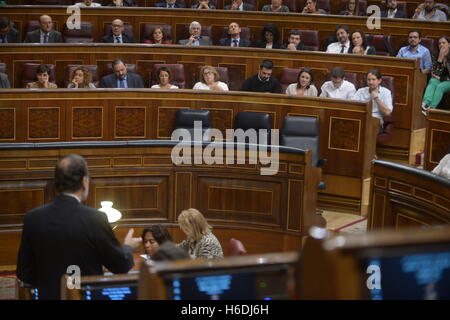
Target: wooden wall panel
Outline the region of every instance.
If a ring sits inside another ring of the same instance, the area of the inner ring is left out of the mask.
[[[450,150],[450,111],[444,110],[430,109],[427,117],[424,162],[424,169],[432,171],[439,162]]]
[[[450,196],[450,188],[447,180],[424,172],[421,170],[397,164],[392,164],[382,161],[374,161],[373,172],[371,184],[371,194],[369,208],[369,229],[386,228],[399,228],[405,226],[420,225],[450,224],[450,201],[447,200]]]
[[[145,80],[149,79],[149,72],[153,71],[154,62],[163,63],[183,63],[186,69],[187,88],[191,88],[196,80],[199,65],[210,64],[214,66],[226,66],[233,65],[229,75],[233,82],[229,86],[238,89],[243,81],[257,72],[261,59],[271,59],[276,67],[272,76],[279,78],[283,67],[295,68],[308,67],[314,69],[316,85],[319,89],[327,74],[334,66],[342,66],[346,71],[358,73],[361,83],[367,71],[376,66],[383,75],[394,76],[395,97],[394,112],[395,124],[392,140],[378,144],[378,154],[388,158],[400,158],[406,161],[410,160],[409,154],[414,149],[410,142],[415,131],[425,127],[424,117],[420,112],[420,103],[427,78],[420,73],[418,62],[410,59],[400,59],[391,57],[342,55],[303,51],[291,52],[284,50],[270,50],[250,48],[203,47],[162,46],[132,45],[115,46],[107,44],[87,44],[79,45],[61,44],[39,47],[45,58],[42,62],[50,63],[67,58],[67,55],[86,56],[85,64],[98,65],[100,77],[107,73],[106,65],[114,58],[123,58],[128,63],[137,64],[137,71]],[[28,46],[11,44],[6,47],[0,47],[0,60],[17,69],[25,61],[32,60],[36,53]],[[168,136],[166,119],[163,115],[160,120],[158,129],[153,127],[148,128],[153,134],[156,129],[160,138]],[[106,132],[103,136],[105,140],[114,138],[114,134],[110,128],[114,128],[114,121],[104,123]],[[159,104],[155,101],[156,107],[179,108],[180,104],[173,106],[173,102],[163,101]],[[117,106],[139,107],[143,105],[136,102],[132,105],[123,102]],[[12,72],[9,78],[15,83],[14,77],[20,78],[20,74]],[[228,109],[228,105],[217,102],[217,108]],[[58,77],[56,82],[62,87],[65,78]],[[113,119],[105,110],[104,119]],[[146,115],[151,120],[156,114],[152,112]],[[344,111],[340,116],[345,119],[349,117]],[[182,107],[190,108],[192,104],[187,102]],[[129,132],[137,135],[142,132],[142,127],[138,132]],[[17,135],[21,134],[21,130],[17,127]],[[81,107],[78,100],[76,107]]]

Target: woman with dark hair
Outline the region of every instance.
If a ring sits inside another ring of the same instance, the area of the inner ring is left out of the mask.
[[[450,40],[448,36],[441,36],[438,40],[438,48],[439,50],[435,57],[433,57],[433,61],[431,73],[431,77],[426,88],[422,104],[422,112],[425,116],[428,108],[436,108],[442,100],[444,94],[450,90]]]
[[[260,40],[256,43],[256,47],[260,48],[279,49],[281,46],[280,35],[278,30],[276,26],[272,23],[269,23],[265,25],[261,31],[261,35]]]
[[[173,240],[169,232],[163,225],[159,224],[155,224],[150,226],[149,228],[144,228],[141,236],[146,256],[147,259],[151,257],[158,249],[164,242],[168,241],[172,242]]]
[[[26,88],[47,88],[52,89],[57,88],[57,85],[53,83],[49,82],[50,74],[50,70],[51,70],[49,66],[45,64],[40,64],[36,70],[36,80],[38,81],[28,83]]]
[[[170,82],[172,79],[172,75],[170,70],[168,67],[162,66],[156,71],[158,84],[153,85],[151,88],[154,89],[179,89],[179,87],[172,84]]]
[[[347,0],[345,7],[345,9],[339,12],[339,15],[355,16],[359,16],[359,0]]]
[[[355,30],[357,31],[352,32],[350,36],[351,46],[350,44],[349,53],[351,53],[361,55],[375,55],[376,51],[374,47],[369,45],[366,36],[364,32],[359,30]]]
[[[313,85],[313,74],[311,68],[304,68],[300,70],[298,76],[297,83],[293,83],[288,86],[286,90],[286,94],[300,96],[317,96],[318,94],[317,88]]]
[[[165,39],[168,37],[165,35],[164,28],[161,26],[156,26],[152,29],[151,33],[150,38],[145,41],[145,43],[150,44],[172,44],[172,42],[173,41]]]
[[[92,82],[92,75],[89,69],[83,66],[79,66],[72,71],[70,77],[70,82],[67,87],[68,88],[96,88],[94,84]]]
[[[382,75],[377,69],[373,69],[368,71],[366,78],[368,86],[358,89],[353,98],[353,100],[360,101],[372,101],[372,116],[380,119],[382,126],[383,122],[383,117],[390,115],[393,109],[392,96],[391,91],[386,88],[381,86],[382,80]]]

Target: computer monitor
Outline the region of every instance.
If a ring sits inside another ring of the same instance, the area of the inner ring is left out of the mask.
[[[316,230],[310,233],[301,255],[297,288],[297,294],[299,299],[337,299],[410,300],[450,300],[450,226],[435,226],[426,228],[408,228],[388,229],[368,232],[363,234],[339,234],[330,237]]]
[[[148,280],[145,272],[141,272],[144,290],[151,291],[157,290],[158,282],[161,283],[161,295],[150,292],[142,296],[143,300],[157,296],[162,299],[177,300],[261,300],[290,299],[289,282],[293,281],[296,266],[298,262],[298,254],[294,251],[289,253],[283,253],[239,256],[216,260],[182,261],[158,263],[151,267],[152,271],[148,273]],[[160,281],[156,281],[149,285],[153,273]]]
[[[100,276],[87,276],[81,277],[80,285],[80,289],[75,289],[69,290],[66,285],[63,284],[62,299],[73,300],[138,300],[138,288],[139,272],[132,272],[127,274],[108,274]]]
[[[368,299],[377,300],[397,300],[401,299],[412,300],[450,300],[450,246],[432,246],[412,247],[375,249],[360,253],[361,257],[360,260],[363,273],[366,279],[365,294]]]

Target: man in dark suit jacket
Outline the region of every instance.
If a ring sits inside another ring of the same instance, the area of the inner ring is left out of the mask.
[[[136,5],[135,1],[133,0],[112,0],[106,4],[106,6],[123,7],[135,7]]]
[[[3,43],[17,43],[21,42],[20,40],[20,36],[18,31],[10,26],[10,22],[8,18],[4,17],[0,17],[0,44]]]
[[[404,12],[397,9],[397,0],[386,0],[386,10],[381,11],[381,17],[398,18],[407,18]]]
[[[231,37],[219,39],[219,42],[221,46],[243,47],[250,47],[250,41],[246,39],[244,39],[240,37],[241,29],[239,25],[235,22],[233,22],[229,25],[228,29],[228,33]]]
[[[142,79],[139,75],[127,72],[127,68],[126,65],[122,59],[117,59],[113,61],[112,65],[114,73],[105,76],[101,79],[100,86],[102,88],[144,88],[144,84]]]
[[[62,42],[62,37],[60,32],[53,30],[53,23],[51,17],[47,15],[42,15],[39,19],[40,28],[36,30],[27,33],[24,43],[58,43]]]
[[[155,7],[166,8],[183,8],[185,7],[184,3],[179,3],[175,0],[167,0],[165,1],[156,3]]]
[[[0,72],[0,88],[10,88],[10,84],[7,74]]]
[[[140,245],[141,239],[132,237],[133,229],[129,230],[122,247],[115,237],[106,214],[81,203],[87,199],[89,188],[89,176],[86,161],[79,155],[72,154],[64,157],[58,162],[55,172],[55,188],[58,194],[53,202],[34,209],[26,214],[24,222],[16,272],[19,279],[38,288],[39,299],[60,299],[61,278],[65,274],[73,275],[74,270],[79,271],[78,276],[103,275],[103,266],[113,273],[127,273],[134,265],[132,251]]]
[[[288,43],[281,46],[281,49],[298,50],[307,50],[304,46],[304,45],[301,41],[301,34],[300,30],[294,29],[289,32],[288,37]]]
[[[212,45],[212,43],[211,39],[207,36],[202,36],[201,33],[201,24],[196,21],[191,22],[191,23],[189,27],[190,38],[188,39],[179,40],[178,44],[192,46],[208,45]]]
[[[232,0],[231,5],[226,5],[224,8],[224,10],[228,10],[247,11],[255,11],[255,9],[254,5],[246,3],[241,0]]]
[[[116,19],[112,21],[111,27],[112,33],[111,33],[107,35],[102,38],[102,42],[107,43],[134,43],[134,38],[123,33],[124,29],[124,24],[121,19]]]

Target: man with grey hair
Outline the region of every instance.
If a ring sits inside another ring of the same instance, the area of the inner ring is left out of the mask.
[[[124,33],[125,27],[123,21],[119,19],[116,19],[112,21],[111,26],[111,33],[107,35],[102,38],[102,42],[107,43],[134,43],[134,38],[131,37]]]
[[[120,245],[113,232],[105,213],[82,204],[88,198],[90,177],[85,159],[79,155],[69,154],[59,160],[56,166],[54,180],[54,185],[57,195],[54,201],[32,210],[26,214],[24,222],[16,272],[20,280],[37,288],[39,299],[50,299],[54,300],[60,298],[61,279],[64,274],[73,273],[73,268],[78,268],[80,276],[103,275],[103,266],[113,273],[126,273],[134,266],[132,251],[140,246],[142,239],[133,237],[134,230],[130,229],[124,240],[124,246]]]
[[[179,42],[178,43],[182,45],[193,46],[208,45],[212,45],[212,43],[211,39],[207,36],[202,36],[201,33],[201,28],[202,28],[200,23],[196,21],[192,21],[189,27],[189,31],[190,35],[189,39],[179,40]]]

